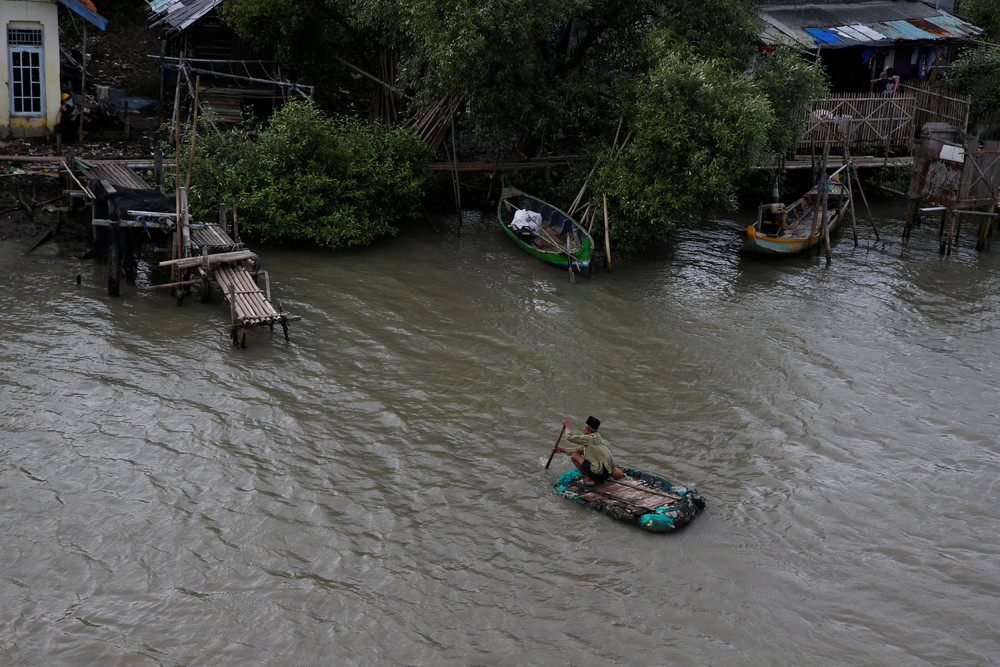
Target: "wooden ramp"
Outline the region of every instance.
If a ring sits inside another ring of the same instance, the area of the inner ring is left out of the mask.
[[[214,276],[217,283],[230,304],[232,320],[231,327],[231,335],[234,345],[245,347],[246,329],[264,325],[271,327],[275,324],[280,324],[287,341],[288,333],[287,323],[300,318],[289,316],[274,308],[267,294],[258,286],[253,276],[245,267],[235,264],[226,264],[215,269]]]

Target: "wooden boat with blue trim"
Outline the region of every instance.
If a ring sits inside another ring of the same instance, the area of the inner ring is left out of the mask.
[[[778,256],[803,253],[823,241],[820,185],[816,185],[788,207],[783,203],[764,204],[759,207],[757,221],[747,227],[743,236],[743,252],[749,254]],[[846,165],[832,174],[826,181],[829,234],[833,236],[850,210],[850,194],[847,186],[841,183],[840,176]]]
[[[592,237],[576,220],[564,211],[518,189],[511,186],[505,176],[497,213],[503,232],[527,253],[547,263],[566,268],[571,266],[574,271],[583,275],[589,275],[594,245]],[[537,224],[518,228],[514,221],[519,210],[536,214]]]
[[[661,477],[629,468],[622,468],[624,475],[619,479],[610,478],[593,486],[584,485],[581,472],[575,468],[561,474],[554,487],[561,495],[596,511],[602,512],[617,520],[636,525],[646,530],[657,533],[670,532],[687,524],[705,505],[704,500],[696,491],[683,486],[675,485]]]

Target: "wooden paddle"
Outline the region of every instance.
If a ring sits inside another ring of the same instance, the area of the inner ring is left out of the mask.
[[[556,442],[544,467],[546,469],[548,469],[553,459],[560,441],[562,437],[566,430],[566,426],[564,424],[558,437]]]

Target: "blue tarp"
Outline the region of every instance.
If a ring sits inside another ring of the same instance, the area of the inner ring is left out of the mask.
[[[818,28],[805,28],[804,31],[813,36],[817,43],[837,43],[842,41],[835,33],[829,30]]]
[[[102,31],[106,29],[108,21],[97,13],[92,3],[88,3],[81,0],[59,0],[59,2],[91,23],[96,26]]]

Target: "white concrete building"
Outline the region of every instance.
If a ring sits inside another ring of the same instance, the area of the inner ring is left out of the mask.
[[[57,127],[61,100],[58,1],[103,31],[108,22],[98,14],[91,0],[0,0],[0,86],[0,139],[12,137],[49,136]]]

